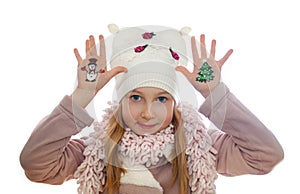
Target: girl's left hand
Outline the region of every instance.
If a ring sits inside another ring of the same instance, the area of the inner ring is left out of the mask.
[[[221,75],[221,69],[224,64],[228,58],[229,58],[233,51],[232,49],[228,50],[226,54],[219,60],[215,60],[216,42],[216,40],[212,40],[210,54],[209,56],[207,55],[205,41],[205,36],[203,33],[200,37],[200,46],[201,56],[199,56],[198,51],[196,45],[196,41],[194,35],[191,39],[192,50],[194,67],[193,72],[189,72],[184,66],[179,66],[175,69],[183,73],[197,91],[198,91],[206,98],[215,87],[220,83]],[[212,75],[215,77],[211,80],[204,82],[197,81],[197,77],[199,76],[200,69],[205,61],[211,66],[211,70],[213,71]]]

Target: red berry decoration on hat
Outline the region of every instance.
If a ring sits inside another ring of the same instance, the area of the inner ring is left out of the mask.
[[[142,34],[143,39],[149,39],[154,38],[152,37],[157,35],[153,32],[146,32]],[[144,49],[149,45],[146,45],[142,46],[138,46],[134,48],[134,51],[137,53],[144,51]],[[175,60],[179,60],[180,56],[179,58],[179,55],[170,48],[169,49],[170,51],[172,56]]]
[[[179,55],[170,48],[169,49],[170,51],[172,56],[175,60],[179,60],[180,56],[179,58]]]
[[[138,46],[134,48],[134,51],[137,53],[144,51],[144,49],[149,45],[146,45],[142,46]]]
[[[144,32],[146,33],[142,34],[143,39],[150,39],[154,36],[157,35],[153,32]]]

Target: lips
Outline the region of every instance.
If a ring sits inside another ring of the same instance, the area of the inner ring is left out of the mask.
[[[138,123],[138,124],[141,128],[147,130],[152,129],[157,125],[155,124],[148,124]]]

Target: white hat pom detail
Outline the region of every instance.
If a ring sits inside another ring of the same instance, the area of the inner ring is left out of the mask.
[[[187,35],[191,32],[191,28],[186,26],[184,27],[182,27],[180,31],[181,34],[183,35]]]
[[[109,24],[108,27],[109,31],[113,34],[115,34],[119,31],[119,27],[115,24]]]

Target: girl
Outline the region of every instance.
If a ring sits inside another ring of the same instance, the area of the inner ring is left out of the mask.
[[[112,45],[111,70],[107,70],[104,38],[100,34],[100,55],[98,55],[94,37],[90,36],[86,43],[86,58],[82,58],[77,49],[74,50],[78,63],[78,85],[72,95],[65,96],[53,112],[41,121],[33,132],[21,153],[20,161],[27,177],[32,181],[51,184],[60,184],[70,179],[76,178],[79,184],[78,193],[92,194],[105,193],[143,193],[147,194],[160,193],[172,194],[177,193],[216,193],[214,182],[218,173],[228,176],[235,176],[245,174],[264,174],[270,172],[283,158],[283,150],[274,136],[229,90],[225,84],[220,81],[220,69],[233,51],[229,50],[221,60],[215,60],[215,52],[216,40],[212,41],[210,55],[206,54],[205,35],[200,36],[200,54],[199,56],[195,38],[191,37],[191,48],[194,67],[192,73],[184,66],[188,61],[185,38],[188,37],[186,28],[180,31],[172,29],[163,29],[153,26],[148,29],[143,27],[119,29],[110,25],[110,30],[114,33]],[[115,77],[115,102],[107,109],[102,121],[93,123],[94,120],[84,109],[112,77]],[[211,120],[221,130],[213,129],[207,130],[199,114],[191,104],[186,102],[186,96],[192,95],[193,91],[186,93],[189,84],[206,99],[198,111]],[[70,138],[92,123],[95,130],[87,138],[81,139]],[[92,79],[87,79],[91,62],[94,66]]]

